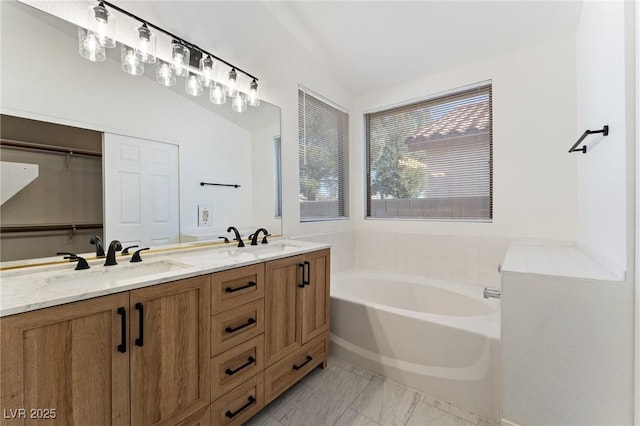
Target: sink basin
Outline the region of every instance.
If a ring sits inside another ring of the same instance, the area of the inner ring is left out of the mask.
[[[127,262],[123,262],[117,265],[106,267],[99,265],[92,266],[92,268],[84,271],[76,271],[72,270],[46,278],[45,281],[48,285],[62,282],[67,283],[76,281],[99,280],[106,282],[112,282],[143,277],[158,274],[182,270],[192,266],[183,263],[169,260],[159,260],[157,261],[148,261],[134,264]]]
[[[257,246],[248,246],[250,254],[259,255],[269,255],[274,254],[285,253],[289,251],[300,250],[301,246],[284,242],[277,243],[264,245],[261,244]]]

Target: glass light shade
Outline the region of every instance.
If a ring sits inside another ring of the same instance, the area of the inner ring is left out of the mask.
[[[79,54],[86,59],[95,62],[101,62],[106,60],[106,54],[105,47],[100,44],[98,36],[96,34],[81,27],[78,27],[78,42]]]
[[[256,107],[260,105],[260,100],[258,94],[258,85],[256,80],[255,79],[251,82],[250,86],[250,90],[248,96],[248,104],[251,106]]]
[[[176,76],[171,66],[166,62],[160,60],[157,65],[156,70],[156,78],[157,82],[164,86],[170,87],[176,85]]]
[[[226,103],[226,96],[225,91],[221,85],[215,82],[214,81],[210,87],[210,101],[215,104],[220,105]]]
[[[138,43],[136,47],[135,53],[140,59],[143,63],[152,64],[156,62],[156,35],[150,31],[146,24],[143,24],[141,27],[137,28],[138,38]]]
[[[190,52],[188,48],[177,42],[173,42],[171,45],[172,49],[172,61],[171,66],[173,70],[177,76],[185,77],[189,75],[188,69],[190,62]]]
[[[185,81],[185,87],[186,93],[192,96],[199,96],[203,94],[203,86],[198,76],[192,73],[189,73],[189,77]]]
[[[201,59],[200,58],[199,68],[201,72],[199,78],[202,84],[206,87],[210,87],[214,82],[214,75],[215,63],[212,58],[208,55],[203,55]]]
[[[245,112],[247,109],[247,104],[245,99],[245,95],[242,93],[238,93],[238,94],[232,101],[232,110],[236,112]]]
[[[121,48],[121,67],[123,71],[131,75],[137,76],[144,73],[144,67],[140,57],[136,54],[136,50],[128,46],[122,45]]]
[[[90,6],[88,15],[88,30],[96,34],[102,46],[108,48],[113,48],[116,46],[115,35],[115,27],[116,23],[114,15],[107,10],[101,1],[97,6]]]
[[[238,92],[237,79],[237,74],[234,68],[229,72],[229,76],[228,81],[226,87],[226,95],[229,97],[234,97],[238,96],[239,90]]]

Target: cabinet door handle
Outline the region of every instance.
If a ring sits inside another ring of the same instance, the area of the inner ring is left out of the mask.
[[[230,419],[234,417],[250,406],[254,403],[256,402],[256,401],[255,397],[251,396],[249,396],[247,400],[247,403],[234,412],[229,411],[229,410],[225,413],[226,417],[230,418]]]
[[[311,361],[312,361],[313,358],[309,355],[308,356],[307,354],[306,359],[302,364],[298,365],[293,365],[292,369],[297,371],[303,367]]]
[[[305,278],[305,264],[303,263],[299,263],[297,267],[302,268],[302,272],[301,277],[302,281],[301,284],[298,284],[298,287],[303,289],[306,283]]]
[[[126,309],[123,307],[119,307],[116,314],[121,315],[121,343],[117,346],[117,350],[121,353],[126,353],[126,338],[127,340],[126,334],[127,330],[126,321]]]
[[[236,368],[232,370],[232,369],[227,368],[225,371],[226,374],[230,376],[235,374],[245,368],[249,366],[255,362],[255,358],[253,356],[249,356],[247,360],[247,362]]]
[[[242,329],[256,323],[256,319],[252,318],[249,318],[246,323],[234,328],[230,327],[226,327],[225,331],[228,333],[232,333]]]
[[[234,288],[228,287],[224,290],[226,291],[224,292],[231,293],[245,289],[256,286],[257,285],[256,282],[251,281],[246,284],[246,285],[239,287]]]
[[[142,347],[144,343],[144,309],[142,303],[136,303],[135,305],[135,309],[139,311],[139,336],[135,341],[135,345],[138,346]]]
[[[304,261],[305,266],[306,264],[307,277],[305,283],[305,285],[310,285],[310,262],[308,261]]]

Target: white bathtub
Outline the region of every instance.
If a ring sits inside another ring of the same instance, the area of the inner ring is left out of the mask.
[[[483,299],[481,287],[465,284],[395,274],[361,271],[350,271],[332,276],[331,295],[331,331],[332,353],[355,364],[438,399],[445,401],[490,420],[498,421],[500,417],[500,312],[498,299]]]

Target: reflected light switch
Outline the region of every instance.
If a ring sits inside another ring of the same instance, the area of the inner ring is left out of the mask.
[[[198,227],[208,227],[212,226],[212,206],[208,205],[198,205]]]

